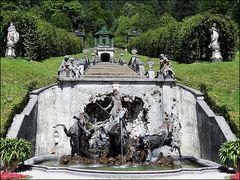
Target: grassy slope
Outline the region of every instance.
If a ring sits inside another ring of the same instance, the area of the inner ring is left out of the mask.
[[[1,134],[6,134],[6,126],[9,126],[9,117],[12,111],[19,105],[26,95],[28,91],[27,86],[34,81],[37,82],[36,87],[37,88],[51,84],[56,82],[56,73],[61,62],[63,58],[61,57],[54,57],[56,58],[51,58],[41,62],[32,61],[28,61],[21,58],[17,58],[16,60],[9,60],[1,57],[1,127]]]
[[[235,58],[235,61],[218,63],[207,63],[207,62],[195,64],[180,64],[174,63],[173,67],[177,75],[177,77],[181,79],[179,82],[199,90],[200,88],[200,84],[205,84],[207,87],[209,96],[213,99],[217,106],[226,106],[229,112],[230,117],[231,125],[235,127],[235,133],[239,135],[240,131],[239,118],[239,51],[238,51]]]
[[[180,83],[188,85],[198,90],[201,83],[207,84],[210,96],[215,100],[218,105],[226,105],[230,111],[231,119],[239,128],[239,56],[239,51],[235,61],[220,63],[207,63],[207,62],[195,64],[179,64],[173,61],[173,68],[176,73]],[[1,58],[1,134],[6,133],[6,128],[9,124],[9,115],[16,104],[19,104],[26,95],[27,91],[27,85],[33,81],[37,80],[37,88],[56,82],[56,73],[63,57],[54,57],[41,62],[29,61],[19,58],[14,61],[10,61],[4,58]],[[128,52],[124,54],[125,59],[129,60],[131,56]],[[146,62],[148,57],[140,55],[140,59]],[[156,65],[160,61],[155,58],[153,59]],[[79,53],[78,55],[74,55],[74,57],[79,57]],[[156,71],[158,69],[158,65],[155,68]],[[119,57],[118,51],[116,56]]]

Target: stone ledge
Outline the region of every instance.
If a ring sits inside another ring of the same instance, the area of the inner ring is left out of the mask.
[[[30,97],[33,95],[37,95],[41,93],[41,92],[54,86],[58,85],[58,83],[53,83],[55,84],[52,84],[48,86],[34,90],[35,91],[30,92]]]
[[[197,99],[205,99],[203,97],[203,93],[202,93],[199,91],[184,85],[176,83],[178,84],[176,85],[190,92],[196,96],[197,96]]]
[[[124,176],[128,174],[129,175],[145,175],[147,176],[155,174],[156,175],[160,175],[187,172],[201,172],[206,171],[217,170],[218,167],[221,166],[220,164],[207,160],[190,156],[183,156],[183,159],[192,161],[204,166],[206,167],[194,168],[182,168],[170,170],[164,170],[138,171],[123,171],[125,170],[119,171],[100,170],[88,169],[80,169],[72,167],[51,167],[43,165],[36,165],[36,162],[37,163],[49,160],[55,160],[59,157],[52,155],[42,155],[40,156],[29,159],[24,162],[25,165],[30,165],[32,169],[37,169],[47,171],[54,171],[58,172],[59,171],[69,173],[78,173],[76,174],[86,173],[94,175],[100,174],[104,176],[107,175],[122,175]]]
[[[230,141],[237,140],[237,137],[233,133],[230,128],[224,117],[220,116],[216,116],[214,117],[216,121],[219,126],[219,127],[223,133],[226,138],[227,141]]]
[[[17,138],[18,136],[18,134],[25,119],[25,118],[29,116],[37,102],[37,97],[36,95],[32,95],[31,97],[30,95],[30,99],[28,103],[24,109],[20,114],[16,114],[13,119],[13,121],[10,127],[6,136],[12,138]]]
[[[215,117],[216,115],[215,114],[210,108],[207,104],[203,99],[198,99],[197,102],[199,105],[207,115],[209,117]]]
[[[24,114],[16,114],[13,119],[13,121],[10,127],[6,136],[6,137],[11,138],[17,138],[21,127],[24,120],[25,116]]]

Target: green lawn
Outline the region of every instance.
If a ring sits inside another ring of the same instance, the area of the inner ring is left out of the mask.
[[[14,114],[20,112],[23,100],[27,97],[28,90],[32,88],[39,88],[56,82],[56,77],[57,71],[62,61],[63,57],[54,57],[40,62],[32,61],[28,61],[18,57],[16,60],[9,60],[1,57],[1,135],[5,135],[7,128],[10,124]],[[200,89],[200,84],[205,84],[208,89],[208,93],[215,102],[217,106],[227,106],[229,113],[231,122],[230,125],[237,128],[233,128],[236,134],[240,130],[239,123],[239,52],[238,52],[234,61],[230,62],[216,63],[211,63],[205,62],[194,64],[179,64],[176,62],[172,62],[175,73],[176,73],[178,82],[187,85],[196,89]],[[128,62],[131,56],[128,52],[123,55]],[[159,60],[155,58],[152,60],[156,63],[155,70],[159,69],[158,64]],[[145,56],[140,56],[140,59],[146,62],[148,58]],[[83,57],[82,53],[73,56],[76,57]],[[117,50],[117,57],[119,60],[119,54]],[[89,58],[91,55],[89,52]]]

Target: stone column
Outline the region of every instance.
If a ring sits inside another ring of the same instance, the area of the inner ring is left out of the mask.
[[[170,114],[171,114],[172,110],[173,100],[173,96],[171,87],[171,83],[174,83],[171,81],[164,81],[163,83],[162,90],[163,88],[162,101],[162,108],[163,112],[162,115],[163,113],[163,117],[165,113]],[[164,116],[163,118],[165,118]]]
[[[95,48],[97,45],[97,39],[98,38],[94,37]]]

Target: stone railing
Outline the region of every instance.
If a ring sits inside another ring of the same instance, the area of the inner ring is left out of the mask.
[[[150,57],[149,58],[147,62],[148,69],[145,73],[144,62],[140,60],[140,59],[136,54],[136,49],[134,50],[132,50],[133,55],[130,60],[128,64],[129,67],[135,71],[138,72],[139,75],[145,75],[147,78],[152,79],[158,79],[161,81],[175,81],[175,74],[173,70],[172,71],[172,66],[170,62],[166,56],[162,54],[161,53],[160,57],[159,69],[156,76],[154,70],[154,63]],[[121,57],[122,59],[122,56]]]
[[[145,62],[142,62],[138,56],[134,55],[133,55],[130,60],[128,64],[128,66],[137,72],[138,72],[139,75],[143,75],[145,74],[144,63]]]

